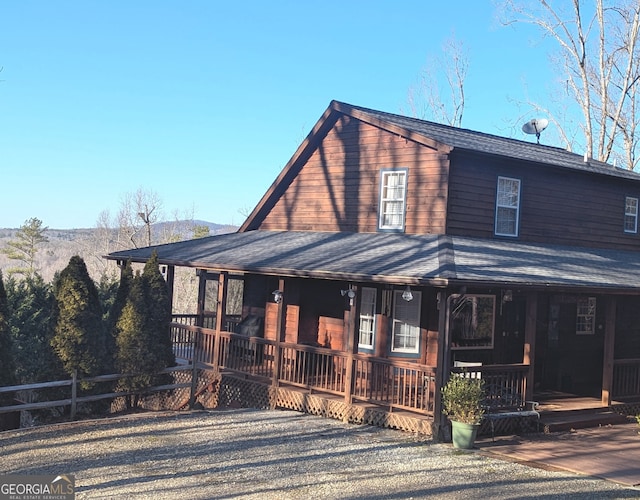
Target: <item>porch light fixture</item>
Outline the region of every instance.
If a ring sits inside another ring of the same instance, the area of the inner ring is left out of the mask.
[[[409,285],[408,284],[402,294],[402,299],[408,302],[412,300],[413,299],[413,295],[411,289]]]
[[[283,294],[283,292],[279,290],[276,290],[272,292],[272,294],[274,298],[274,302],[278,304],[282,302]]]
[[[346,296],[349,298],[349,302],[350,306],[353,306],[354,302],[354,298],[356,297],[356,293],[355,290],[351,289],[347,289],[345,290],[341,290],[341,294],[343,297]]]

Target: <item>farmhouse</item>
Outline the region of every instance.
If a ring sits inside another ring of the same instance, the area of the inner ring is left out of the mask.
[[[436,434],[444,427],[439,390],[452,371],[466,370],[517,395],[520,401],[536,399],[557,411],[581,405],[601,413],[605,410],[638,411],[640,399],[640,240],[638,229],[640,175],[552,147],[433,123],[333,101],[237,233],[109,254],[109,260],[145,262],[155,250],[171,287],[175,266],[193,267],[201,280],[197,315],[174,314],[173,333],[177,356],[198,361],[204,370],[219,376],[218,398],[248,405],[285,407],[341,419]]]

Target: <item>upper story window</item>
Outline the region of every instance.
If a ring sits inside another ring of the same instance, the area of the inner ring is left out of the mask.
[[[379,214],[378,230],[395,230],[400,231],[404,230],[404,223],[406,196],[407,174],[407,169],[381,170]]]
[[[360,319],[359,328],[358,349],[373,350],[374,346],[376,323],[376,289],[372,288],[363,287],[361,291]]]
[[[520,187],[521,181],[518,179],[503,177],[498,177],[496,201],[495,230],[495,234],[501,236],[518,236],[518,227],[520,203]]]
[[[626,197],[625,204],[624,228],[624,232],[629,233],[637,233],[638,223],[638,198],[630,197]]]

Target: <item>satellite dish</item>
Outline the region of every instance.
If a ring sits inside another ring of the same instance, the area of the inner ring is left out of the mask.
[[[539,144],[540,134],[548,125],[548,120],[543,118],[541,119],[532,119],[524,124],[522,127],[524,133],[532,135],[536,135],[538,145]]]

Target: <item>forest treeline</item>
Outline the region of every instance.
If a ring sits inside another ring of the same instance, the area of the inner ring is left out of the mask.
[[[118,280],[120,272],[115,262],[104,259],[105,255],[114,251],[131,248],[143,243],[145,238],[141,241],[132,242],[131,237],[118,236],[119,229],[94,228],[90,229],[50,229],[41,222],[40,230],[44,240],[37,244],[32,267],[46,283],[52,282],[54,278],[68,263],[72,256],[77,255],[84,259],[89,274],[96,283]],[[201,221],[182,220],[170,222],[157,222],[152,227],[153,245],[236,231],[236,226],[223,225]],[[175,277],[174,312],[194,313],[197,293],[197,281],[194,269],[177,268]],[[36,218],[31,218],[19,229],[0,229],[0,250],[6,250],[10,242],[17,240],[16,235],[34,220],[40,221]],[[0,269],[6,278],[12,275],[16,267],[28,267],[25,263],[10,259],[6,252],[0,251]],[[146,231],[138,230],[137,234],[142,235]],[[131,229],[130,234],[136,232]]]
[[[122,269],[103,258],[106,254],[126,246],[113,230],[108,238],[98,230],[50,230],[38,218],[30,218],[18,230],[0,230],[0,362],[0,387],[67,379],[75,374],[80,378],[113,373],[133,373],[108,390],[134,392],[155,385],[171,383],[158,374],[161,370],[175,364],[170,335],[172,311],[185,313],[194,312],[197,300],[197,283],[195,269],[176,268],[174,288],[174,304],[170,302],[168,286],[160,271],[157,253],[144,264],[127,264]],[[211,226],[217,232],[229,232],[235,228],[215,225],[191,224],[179,235],[173,226],[171,241],[209,235]],[[156,238],[151,239],[151,226],[146,234],[152,244],[165,242],[161,233],[167,229],[160,223],[153,227]],[[14,395],[0,393],[0,406],[10,404]],[[134,407],[139,403],[135,396],[127,397],[127,406]],[[89,393],[98,389],[84,384],[81,388]],[[98,245],[99,240],[107,242],[104,246]],[[128,238],[133,247],[136,239]]]

